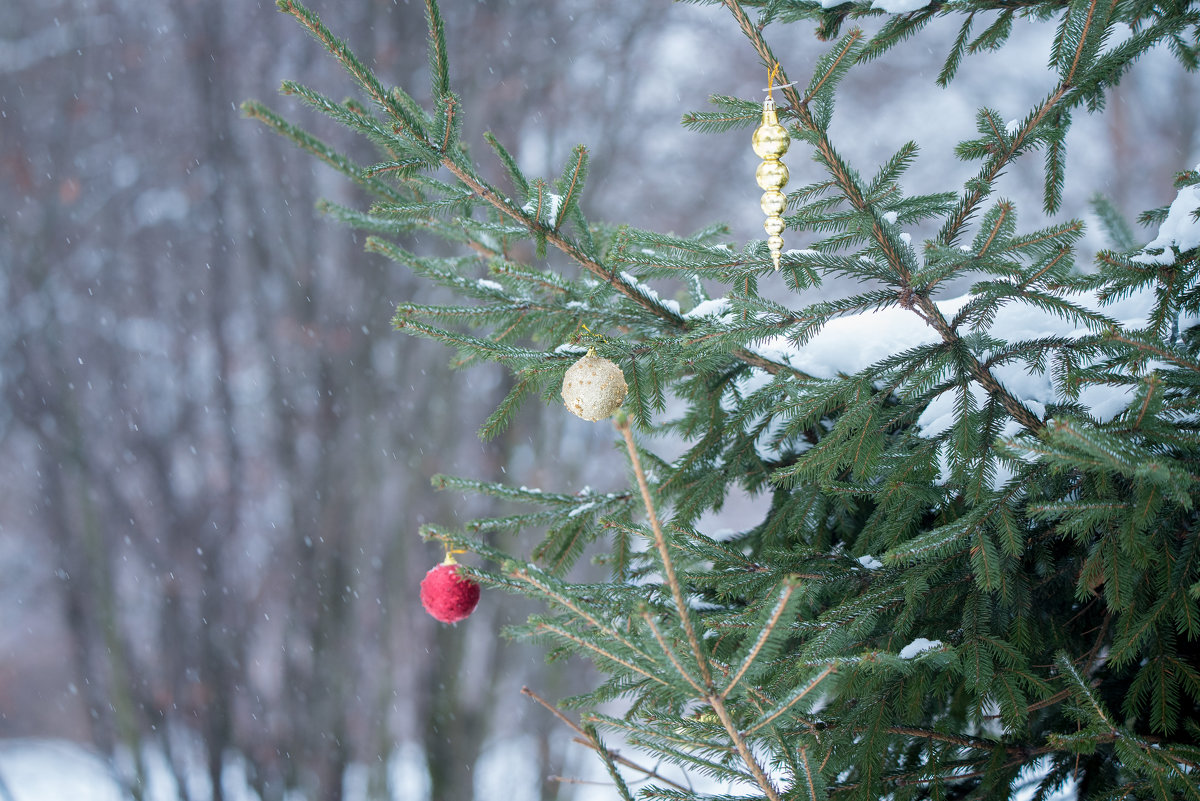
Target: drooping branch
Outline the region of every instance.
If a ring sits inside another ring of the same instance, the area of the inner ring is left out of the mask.
[[[744,763],[749,768],[757,783],[770,801],[780,801],[779,793],[750,749],[746,739],[738,729],[724,702],[724,696],[716,690],[708,657],[701,644],[692,622],[689,607],[676,573],[670,551],[650,493],[649,487],[633,437],[629,418],[621,415],[616,422],[617,429],[623,436],[644,504],[666,580],[692,652],[701,673],[706,702],[710,705],[728,734]]]

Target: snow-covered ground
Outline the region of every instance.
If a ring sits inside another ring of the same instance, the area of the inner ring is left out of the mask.
[[[129,801],[112,764],[94,752],[71,741],[43,739],[0,740],[0,801]],[[521,748],[531,744],[513,741],[500,743],[485,756],[476,773],[477,797],[503,798],[507,801],[533,801],[539,778],[525,769],[533,766]],[[572,756],[564,797],[580,801],[607,801],[615,796],[610,781],[590,752],[581,747]],[[392,762],[391,794],[394,801],[425,801],[430,789],[418,753],[401,747]],[[174,785],[161,761],[152,756],[146,761],[149,774],[144,801],[177,801]],[[366,773],[357,765],[347,772],[344,785],[345,801],[368,801]],[[1015,801],[1032,799],[1037,782],[1045,775],[1048,765],[1040,764],[1025,771],[1017,783]],[[229,770],[225,787],[227,801],[258,801],[257,796],[238,779],[238,770]],[[1076,796],[1074,782],[1069,782],[1050,795],[1050,801],[1072,801]],[[644,779],[629,770],[625,775],[634,792]],[[666,775],[683,780],[677,772],[659,765]],[[715,791],[735,789],[702,784],[704,789]]]
[[[0,740],[0,801],[124,801],[116,777],[107,761],[96,754],[74,743],[61,740]]]
[[[0,739],[0,801],[130,801],[116,767],[107,759],[83,745],[62,739]],[[507,801],[533,801],[539,797],[534,742],[526,737],[493,742],[475,767],[476,798],[503,798]],[[388,780],[391,801],[427,801],[431,789],[420,748],[402,746],[392,755]],[[589,751],[581,747],[570,752],[569,765],[563,765],[563,773],[572,780],[562,797],[582,801],[600,801],[611,797],[608,777]],[[143,793],[144,801],[179,801],[175,783],[160,753],[148,751],[144,759],[147,777]],[[343,788],[345,801],[383,801],[369,793],[367,770],[361,765],[352,765],[345,774]],[[224,791],[225,801],[259,801],[258,796],[246,783],[239,765],[233,760],[225,770]],[[194,798],[208,798],[208,779],[199,771],[187,778]]]
[[[130,801],[131,795],[123,790],[118,772],[108,760],[81,744],[59,739],[0,739],[0,801]],[[495,742],[484,754],[474,771],[477,798],[502,798],[506,801],[535,801],[541,777],[536,774],[533,740],[518,738]],[[565,782],[561,797],[578,801],[608,801],[615,796],[612,785],[599,760],[587,748],[571,748],[561,774]],[[390,766],[390,801],[428,801],[430,788],[423,760],[418,748],[401,746],[393,756]],[[179,801],[175,785],[160,754],[150,752],[145,759],[147,777],[144,801]],[[383,801],[368,792],[367,771],[360,765],[354,765],[345,774],[343,789],[345,801]],[[246,784],[236,763],[227,767],[224,784],[226,801],[259,801],[258,797]],[[208,779],[197,775],[189,778],[195,798],[208,797]],[[634,771],[626,771],[626,779],[635,790],[645,779]],[[687,781],[679,771],[659,765],[664,774],[681,781]],[[702,784],[696,786],[714,790],[730,789]],[[288,801],[305,801],[298,796]]]

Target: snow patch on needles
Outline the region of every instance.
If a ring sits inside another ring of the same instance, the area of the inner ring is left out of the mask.
[[[671,299],[663,299],[656,290],[641,282],[637,277],[626,271],[622,271],[619,276],[634,289],[648,299],[657,304],[670,310],[677,315],[680,313],[680,307],[678,301]]]
[[[898,655],[900,659],[912,659],[921,653],[942,647],[942,642],[939,640],[929,640],[923,637],[918,637],[903,648]]]
[[[868,570],[877,570],[883,567],[883,563],[870,554],[859,557],[857,560],[861,566]]]
[[[1195,218],[1195,213],[1200,210],[1200,184],[1182,188],[1169,208],[1167,217],[1161,225],[1157,237],[1144,247],[1142,253],[1132,257],[1132,261],[1145,264],[1156,265],[1173,264],[1177,256],[1172,252],[1171,247],[1182,253],[1200,246],[1200,222]],[[1162,249],[1160,254],[1152,254],[1145,252],[1152,249]]]
[[[541,219],[545,221],[551,221],[556,219],[563,199],[562,196],[549,192],[546,195],[546,202],[542,204],[541,215]],[[522,211],[528,214],[535,214],[538,210],[539,200],[537,195],[536,195],[522,206]]]
[[[930,4],[929,0],[874,0],[870,5],[891,14],[907,13],[924,8]],[[847,0],[819,0],[822,8],[831,8],[843,4]]]
[[[731,304],[728,298],[723,298],[707,300],[700,303],[683,316],[687,319],[694,319],[704,317],[713,317],[720,318],[729,313]]]
[[[912,311],[895,306],[836,318],[828,322],[817,335],[799,348],[782,336],[765,339],[752,349],[759,355],[824,380],[857,373],[893,355],[939,342],[938,334]],[[1022,302],[1010,302],[999,309],[988,331],[994,337],[1010,342],[1050,337],[1077,338],[1090,333],[1074,321]],[[1023,361],[994,365],[992,375],[1040,419],[1045,418],[1047,406],[1068,400],[1057,392],[1050,371],[1031,371]],[[1155,301],[1154,290],[1143,290],[1102,306],[1094,296],[1078,295],[1071,299],[1082,307],[1099,311],[1129,328],[1144,328]],[[1134,387],[1093,384],[1081,389],[1078,400],[1098,421],[1107,422],[1124,410],[1133,396]],[[932,400],[917,421],[923,437],[933,438],[947,431],[957,417],[955,406],[961,399],[962,388],[954,386]],[[969,295],[935,302],[942,315],[950,320],[973,297]],[[967,385],[977,405],[986,401],[986,392],[973,381]],[[1200,224],[1181,241],[1200,244]],[[1190,219],[1190,210],[1179,214]],[[1169,236],[1183,236],[1170,229]],[[1195,199],[1200,206],[1200,190]]]

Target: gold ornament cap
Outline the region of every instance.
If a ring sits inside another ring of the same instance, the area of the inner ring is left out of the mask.
[[[565,372],[561,393],[564,403],[569,411],[582,419],[595,422],[612,416],[621,406],[628,392],[628,387],[621,369],[614,362],[597,354],[593,347]]]

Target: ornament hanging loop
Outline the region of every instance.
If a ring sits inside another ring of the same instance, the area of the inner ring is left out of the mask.
[[[454,565],[459,563],[455,556],[467,553],[467,549],[454,549],[447,545],[445,547],[445,557],[441,564],[444,565]]]
[[[756,180],[760,188],[764,190],[760,205],[766,217],[764,229],[768,235],[767,241],[775,271],[780,270],[783,240],[781,235],[786,225],[782,215],[786,207],[786,196],[781,192],[790,177],[787,168],[780,159],[787,151],[790,145],[790,138],[785,128],[779,124],[773,96],[775,78],[780,68],[778,63],[768,71],[767,97],[763,100],[762,119],[752,138],[753,150],[762,160],[756,171]]]

